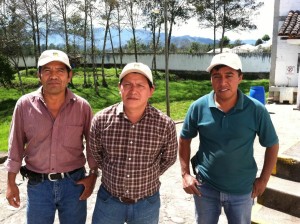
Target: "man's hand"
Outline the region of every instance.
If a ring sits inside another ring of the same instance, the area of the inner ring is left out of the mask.
[[[268,181],[264,180],[261,178],[256,178],[256,179],[253,185],[252,196],[250,197],[254,198],[262,195],[266,188],[267,184]]]
[[[186,193],[190,194],[194,194],[200,196],[201,196],[201,195],[198,189],[197,189],[196,185],[200,185],[201,184],[197,181],[198,180],[189,174],[184,174],[183,177],[183,188]]]
[[[19,189],[15,182],[12,183],[8,181],[7,186],[6,198],[11,206],[16,207],[14,208],[19,208],[20,206],[20,202]]]
[[[93,192],[97,178],[97,175],[91,174],[89,176],[85,177],[85,178],[78,181],[77,180],[77,184],[81,184],[84,185],[84,190],[79,199],[82,200],[86,200]]]

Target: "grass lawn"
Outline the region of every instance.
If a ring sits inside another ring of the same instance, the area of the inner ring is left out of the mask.
[[[211,85],[209,80],[196,81],[194,80],[185,80],[179,79],[175,76],[171,75],[169,86],[170,104],[170,115],[173,120],[177,121],[183,119],[190,104],[195,100],[211,91]],[[72,91],[88,100],[92,108],[94,113],[108,106],[120,101],[119,91],[117,87],[118,83],[114,69],[107,69],[105,78],[108,85],[107,89],[99,85],[99,95],[96,95],[93,87],[85,88],[82,87],[83,81],[83,76],[81,71],[75,69],[75,74],[73,77],[73,82],[74,86],[70,87]],[[18,81],[14,79],[12,88],[7,88],[0,86],[0,151],[7,151],[8,140],[8,136],[11,118],[15,104],[19,97],[22,95]],[[162,74],[160,77],[162,78],[154,77],[156,90],[150,101],[151,104],[166,113],[165,81]],[[249,94],[250,88],[252,86],[264,86],[266,91],[268,91],[269,80],[265,79],[261,79],[257,80],[243,80],[239,87],[244,93]],[[31,75],[27,77],[22,77],[25,93],[28,93],[38,88],[39,82],[35,75]],[[89,75],[87,79],[89,84],[92,85],[93,78]],[[99,76],[99,83],[103,82],[101,76]]]

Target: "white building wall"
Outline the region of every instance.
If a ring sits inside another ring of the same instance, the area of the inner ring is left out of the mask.
[[[185,54],[170,54],[169,59],[169,69],[177,71],[206,71],[207,66],[208,67],[213,56],[213,54],[199,54],[195,55]],[[239,54],[242,62],[243,67],[242,71],[249,73],[269,73],[270,71],[271,58],[270,54],[254,53],[246,53],[244,54]],[[138,61],[147,64],[151,68],[153,56],[152,54],[138,54]],[[157,56],[157,70],[165,70],[165,56],[161,54]],[[133,54],[127,54],[123,56],[123,64],[135,61],[135,58]],[[35,61],[33,57],[27,57],[25,59],[27,67],[35,67]],[[105,57],[105,64],[110,64],[113,66],[114,63],[112,55],[107,54]],[[117,54],[115,58],[117,64],[120,64],[120,58]],[[96,59],[96,63],[99,64],[101,63],[101,58],[99,55]],[[19,66],[24,67],[23,60],[19,60]],[[87,62],[91,64],[91,59],[87,57]]]
[[[298,78],[299,74],[297,73],[298,61],[298,55],[300,52],[300,46],[293,44],[288,44],[286,40],[282,40],[277,35],[272,38],[277,38],[277,50],[275,68],[275,86],[294,87],[298,87]],[[300,10],[300,0],[280,0],[279,9],[279,16],[285,18],[290,10]],[[279,21],[278,28],[280,28],[284,21]],[[278,30],[277,33],[278,35]]]

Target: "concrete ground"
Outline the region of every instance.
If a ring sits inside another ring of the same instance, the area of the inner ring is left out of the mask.
[[[160,224],[177,224],[181,223],[190,224],[194,223],[194,208],[192,196],[185,193],[182,188],[179,160],[161,177],[161,197]],[[300,141],[300,136],[299,132],[300,126],[300,111],[294,110],[297,106],[293,105],[287,105],[269,104],[266,105],[278,134],[280,141],[280,154]],[[19,175],[17,180],[20,190],[21,199],[22,203],[20,209],[14,209],[8,205],[5,198],[6,182],[6,172],[2,163],[0,165],[0,223],[6,224],[25,223],[26,190],[26,184]],[[88,200],[88,216],[87,223],[91,223],[91,218],[96,197],[97,190],[100,184],[100,179],[98,179],[94,192]],[[256,138],[255,145],[255,156],[258,166],[260,172],[262,168],[264,155],[264,148],[261,147]],[[198,139],[193,139],[192,143],[193,155],[197,149]],[[228,223],[223,213],[220,217],[219,224],[223,224]],[[178,122],[177,127],[178,134],[182,125],[182,124]],[[55,223],[59,223],[57,219],[56,219]],[[276,222],[272,222],[272,224],[277,224]]]

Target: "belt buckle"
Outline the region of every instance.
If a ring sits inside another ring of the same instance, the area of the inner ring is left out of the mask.
[[[59,179],[53,179],[52,180],[51,175],[60,174],[61,175],[61,179],[65,178],[64,177],[64,173],[49,173],[48,175],[48,179],[51,181],[56,181]]]

